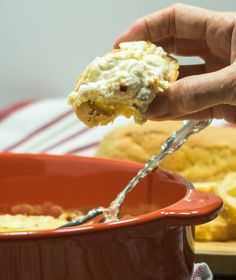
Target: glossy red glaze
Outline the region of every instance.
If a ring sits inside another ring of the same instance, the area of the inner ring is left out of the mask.
[[[176,174],[159,169],[141,182],[128,196],[122,208],[122,213],[136,215],[131,219],[111,223],[43,231],[6,233],[0,233],[0,279],[9,280],[21,280],[30,279],[39,280],[93,280],[108,280],[112,279],[119,280],[168,279],[182,280],[189,279],[193,268],[192,231],[190,226],[209,221],[215,217],[222,204],[222,200],[214,195],[193,190],[188,182]],[[11,212],[11,207],[20,203],[42,204],[48,201],[61,206],[65,209],[99,206],[106,206],[110,203],[142,166],[137,164],[112,160],[71,156],[30,155],[0,154],[0,213]]]

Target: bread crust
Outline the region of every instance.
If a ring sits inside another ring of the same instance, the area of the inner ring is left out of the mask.
[[[107,97],[100,96],[97,98],[99,102],[95,99],[87,97],[87,100],[82,100],[79,96],[75,97],[69,96],[69,102],[72,106],[78,118],[89,127],[93,127],[99,125],[105,125],[114,120],[117,116],[122,115],[128,118],[133,116],[136,123],[143,124],[146,120],[145,113],[147,110],[149,104],[151,103],[158,93],[157,86],[163,87],[158,76],[153,75],[152,79],[148,84],[144,85],[139,89],[137,85],[137,90],[136,96],[142,88],[146,88],[150,92],[146,96],[142,96],[139,101],[140,104],[130,105],[134,94],[134,89],[128,85],[124,84],[120,79],[118,83],[114,83],[112,88],[108,88],[106,92],[110,91],[116,93],[112,100],[109,93]],[[178,70],[179,67],[176,59],[166,54],[161,58],[168,66],[168,71],[162,70],[164,74],[163,81],[170,83],[174,82],[177,78],[179,73]],[[93,64],[90,64],[82,74],[78,77],[76,87],[74,93],[79,93],[81,86],[85,85],[89,82],[89,78],[94,71]],[[120,49],[116,49],[104,55],[103,58],[114,53],[120,52]],[[125,95],[128,96],[127,105],[124,101]],[[146,42],[147,44],[155,46],[151,43]],[[122,101],[119,101],[118,97],[119,95]],[[97,94],[92,92],[93,96]],[[145,101],[141,101],[143,97]]]
[[[188,179],[194,182],[216,181],[224,178],[226,173],[232,171],[236,171],[236,137],[235,128],[229,127],[208,127],[200,133],[191,137],[185,145],[178,151],[163,161],[162,167],[179,173]],[[134,161],[144,163],[154,154],[158,152],[162,144],[172,132],[176,130],[182,126],[182,122],[175,121],[159,122],[153,122],[149,121],[141,127],[134,124],[125,126],[117,129],[108,134],[101,142],[97,149],[96,156],[103,157]]]

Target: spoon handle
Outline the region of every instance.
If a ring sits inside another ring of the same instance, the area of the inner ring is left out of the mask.
[[[142,179],[150,173],[160,165],[162,161],[166,156],[170,155],[180,148],[187,140],[190,136],[199,132],[210,124],[212,120],[208,120],[204,121],[185,121],[183,127],[177,131],[172,134],[164,143],[161,147],[160,152],[157,154],[152,156],[145,165],[143,169],[139,171],[137,175],[130,181],[124,189],[112,202],[108,208],[100,207],[95,208],[90,210],[87,214],[80,216],[74,219],[70,222],[60,227],[65,227],[78,226],[83,224],[89,221],[102,214],[103,214],[104,218],[99,222],[106,222],[118,220],[119,213],[121,205],[125,199],[127,195],[139,182]]]
[[[190,136],[199,132],[210,124],[212,120],[196,121],[191,121],[187,120],[189,121],[184,121],[184,124],[182,128],[172,134],[164,143],[161,147],[160,152],[157,154],[152,156],[145,165],[143,169],[139,171],[137,175],[131,180],[122,192],[118,194],[118,195],[115,199],[105,211],[104,213],[107,221],[111,220],[118,219],[119,210],[121,205],[125,199],[127,195],[139,182],[142,179],[150,173],[160,165],[162,161],[166,156],[170,155],[179,149],[187,140]]]

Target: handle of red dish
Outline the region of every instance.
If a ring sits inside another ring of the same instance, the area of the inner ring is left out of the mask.
[[[204,223],[210,221],[216,217],[223,204],[223,200],[219,197],[211,193],[199,191],[191,188],[184,198],[173,204],[165,208],[161,213],[161,214],[166,216],[175,218],[175,225],[178,220],[180,224],[185,225],[195,225]]]

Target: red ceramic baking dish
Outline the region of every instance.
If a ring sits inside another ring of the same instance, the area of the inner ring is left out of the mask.
[[[143,180],[128,196],[122,208],[122,215],[129,214],[131,218],[112,223],[87,225],[78,227],[39,231],[0,233],[0,279],[7,280],[93,280],[106,280],[113,279],[118,280],[169,279],[181,280],[190,279],[193,267],[192,226],[212,220],[222,205],[222,200],[213,194],[196,191],[188,181],[174,173],[159,169]],[[142,166],[138,164],[105,159],[69,156],[30,155],[18,154],[0,154],[0,214],[11,213],[13,206],[23,203],[34,205],[49,202],[67,209],[75,208],[82,209],[97,206],[107,206]]]

